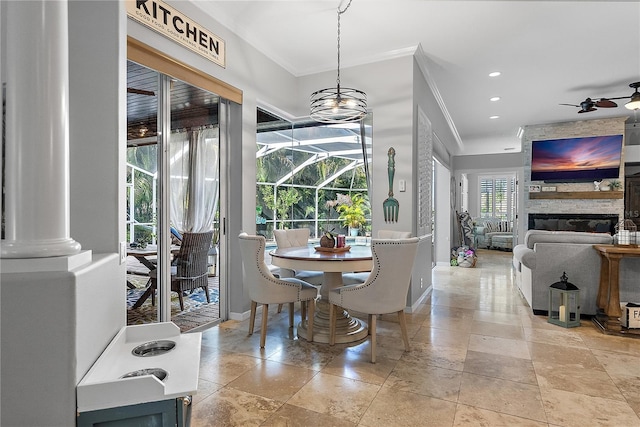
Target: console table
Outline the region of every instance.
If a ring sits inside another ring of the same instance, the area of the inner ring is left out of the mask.
[[[622,311],[620,306],[619,287],[619,272],[620,260],[625,257],[640,257],[640,248],[628,246],[604,245],[597,244],[593,246],[600,256],[601,260],[600,280],[597,301],[598,313],[594,319],[594,323],[604,332],[610,332],[619,334],[632,335],[636,336],[640,338],[640,329],[631,329],[623,328],[620,323],[620,318]]]

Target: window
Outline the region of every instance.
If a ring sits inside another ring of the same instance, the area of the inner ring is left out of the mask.
[[[479,211],[482,218],[498,218],[504,220],[512,221],[515,216],[516,199],[515,184],[515,176],[485,176],[479,178],[480,194],[480,207]]]

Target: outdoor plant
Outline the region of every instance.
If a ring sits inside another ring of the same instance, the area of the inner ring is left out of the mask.
[[[339,218],[343,223],[343,225],[348,227],[351,229],[358,229],[366,223],[367,215],[370,211],[368,199],[362,193],[357,193],[350,197],[346,196],[343,202],[338,204],[336,209],[339,214]]]

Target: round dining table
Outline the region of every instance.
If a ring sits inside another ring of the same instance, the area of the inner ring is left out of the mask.
[[[320,291],[321,298],[317,303],[314,319],[314,342],[329,343],[329,302],[328,297],[330,290],[343,286],[342,273],[349,272],[371,271],[373,263],[370,246],[353,246],[335,249],[331,252],[329,249],[310,246],[300,247],[278,248],[269,253],[273,265],[294,270],[307,270],[323,272],[323,280]],[[358,341],[367,337],[368,331],[362,321],[349,315],[347,311],[339,308],[336,326],[336,343],[349,343]],[[299,337],[307,339],[306,321],[304,319],[298,326],[297,332]]]

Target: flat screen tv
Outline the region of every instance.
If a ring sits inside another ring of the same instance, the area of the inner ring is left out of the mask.
[[[583,182],[598,181],[604,179],[619,179],[623,135],[611,135],[607,136],[587,137],[532,141],[531,181],[559,182]]]

